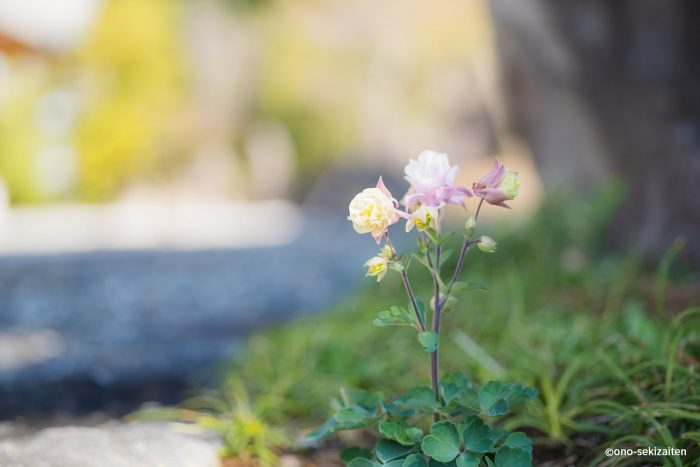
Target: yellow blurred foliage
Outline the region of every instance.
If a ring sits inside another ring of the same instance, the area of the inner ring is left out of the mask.
[[[84,199],[99,200],[110,197],[129,180],[156,164],[161,156],[159,142],[168,135],[170,117],[181,103],[184,94],[180,37],[180,3],[169,0],[112,0],[106,4],[101,16],[90,35],[76,55],[80,72],[84,75],[85,109],[77,129],[77,144],[80,156],[79,179],[79,191]]]

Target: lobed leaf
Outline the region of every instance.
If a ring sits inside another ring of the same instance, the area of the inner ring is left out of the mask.
[[[403,445],[412,446],[423,438],[423,431],[416,427],[408,427],[403,421],[395,420],[386,420],[379,424],[378,428],[380,432],[389,438]]]
[[[493,448],[493,441],[491,437],[491,430],[478,416],[471,416],[459,424],[459,430],[464,448],[465,451],[469,451],[481,454],[485,453]]]
[[[380,439],[375,446],[375,453],[379,461],[385,464],[388,462],[401,458],[402,462],[398,465],[403,465],[403,458],[413,451],[413,446],[405,446],[392,440],[384,439]]]
[[[453,423],[445,421],[435,423],[431,426],[430,433],[424,438],[421,446],[424,453],[432,459],[442,462],[449,462],[454,460],[460,453],[460,441],[457,429]]]

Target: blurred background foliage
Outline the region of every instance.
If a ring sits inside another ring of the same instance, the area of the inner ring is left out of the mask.
[[[445,114],[459,112],[452,101],[467,80],[467,88],[476,88],[479,75],[490,74],[490,65],[476,67],[478,63],[493,61],[492,33],[484,2],[386,2],[378,6],[367,2],[207,1],[104,1],[79,42],[59,51],[28,41],[26,50],[2,55],[4,74],[0,105],[0,172],[7,186],[12,203],[21,204],[68,200],[96,202],[114,200],[134,186],[146,184],[177,185],[208,164],[227,177],[218,188],[223,196],[256,197],[257,165],[288,166],[281,195],[301,194],[331,161],[344,164],[363,161],[399,159],[400,151],[416,152],[436,134],[452,133],[447,139],[463,138],[462,132],[449,127],[464,116]],[[275,131],[281,144],[264,146],[268,155],[260,155],[261,128]],[[482,103],[474,102],[467,110],[483,113]]]

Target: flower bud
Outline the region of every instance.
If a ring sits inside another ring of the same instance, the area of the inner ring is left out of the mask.
[[[379,257],[384,258],[388,260],[391,260],[395,258],[395,253],[392,247],[387,244],[381,249],[378,255]]]
[[[381,281],[387,271],[388,264],[388,260],[380,256],[376,256],[370,259],[363,265],[368,268],[368,272],[367,270],[366,276],[370,276],[377,277],[377,282]]]
[[[483,236],[479,238],[477,244],[477,248],[482,251],[488,253],[492,253],[496,251],[497,247],[497,243],[491,238],[487,236]]]
[[[488,203],[508,208],[509,206],[504,202],[513,199],[518,195],[520,187],[520,182],[518,177],[518,173],[507,170],[505,166],[500,164],[496,161],[490,171],[478,181],[473,183],[474,193]]]
[[[465,224],[465,232],[468,237],[470,237],[473,235],[476,225],[476,221],[473,215],[467,219],[467,220]]]

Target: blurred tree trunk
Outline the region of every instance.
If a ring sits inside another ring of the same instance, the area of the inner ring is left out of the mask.
[[[491,0],[511,124],[530,144],[548,189],[564,184],[582,195],[612,175],[627,181],[630,194],[610,227],[610,240],[615,246],[639,245],[653,258],[658,258],[678,235],[685,238],[688,258],[697,266],[700,261],[700,0]]]

